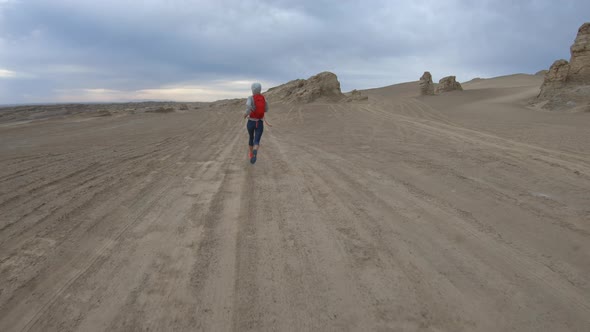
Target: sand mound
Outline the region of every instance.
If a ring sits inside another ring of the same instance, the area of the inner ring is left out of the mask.
[[[240,105],[244,105],[244,110],[245,108],[246,99],[244,98],[235,98],[233,99],[225,99],[216,101],[209,104],[209,107],[212,108],[218,107],[221,108],[232,108]]]
[[[161,107],[152,110],[148,110],[147,112],[160,113],[170,113],[175,112],[175,109],[172,107],[161,106]]]
[[[461,83],[463,90],[484,89],[498,89],[517,87],[534,87],[539,88],[543,81],[543,77],[539,75],[521,74],[511,74],[513,75],[508,75],[489,78],[475,78],[469,81]],[[538,92],[534,93],[538,95]]]
[[[558,60],[554,62],[549,71],[545,74],[544,81],[536,101],[544,103],[543,108],[553,110],[569,109],[590,110],[590,23],[585,23],[579,28],[577,36],[573,44],[570,49],[571,55],[570,61],[562,60]]]
[[[112,113],[110,111],[106,110],[101,110],[96,112],[96,116],[99,117],[112,116]]]
[[[339,82],[336,75],[330,72],[322,72],[306,80],[302,79],[293,80],[287,83],[270,89],[264,94],[270,102],[300,103],[308,103],[316,101],[339,101],[345,98],[341,91]]]
[[[463,89],[460,83],[456,81],[456,77],[454,76],[449,76],[442,78],[436,88],[436,94],[438,94],[446,92],[455,91],[457,90],[462,91]]]

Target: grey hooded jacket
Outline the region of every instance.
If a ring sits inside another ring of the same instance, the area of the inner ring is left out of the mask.
[[[254,101],[252,96],[249,96],[246,103],[247,108],[246,109],[246,116],[247,114],[249,120],[259,120],[257,119],[251,119],[249,116],[251,113],[255,108],[255,106]],[[253,95],[256,94],[260,94],[261,92],[261,84],[259,83],[253,83],[251,87],[251,88]],[[265,112],[268,112],[269,107],[268,106],[268,101],[265,105]]]

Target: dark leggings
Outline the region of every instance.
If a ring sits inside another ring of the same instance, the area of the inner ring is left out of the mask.
[[[249,136],[249,146],[259,145],[260,144],[260,140],[263,133],[264,128],[264,124],[262,120],[257,121],[249,120],[248,119],[247,125],[247,129]]]

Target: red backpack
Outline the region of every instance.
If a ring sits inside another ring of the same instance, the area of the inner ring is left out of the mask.
[[[261,94],[255,94],[254,96],[253,94],[253,99],[255,108],[254,109],[250,114],[250,118],[257,119],[263,119],[265,114],[266,105],[266,101],[263,95]]]

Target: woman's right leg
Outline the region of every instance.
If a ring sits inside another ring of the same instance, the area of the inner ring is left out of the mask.
[[[258,121],[258,122],[254,129],[254,150],[258,150],[259,148],[260,142],[264,129],[264,125],[263,121]]]

